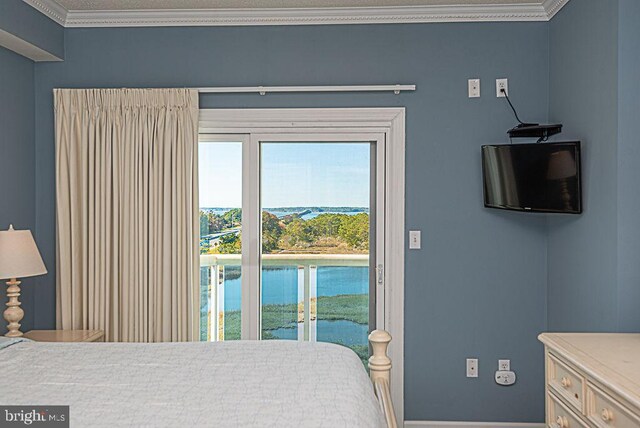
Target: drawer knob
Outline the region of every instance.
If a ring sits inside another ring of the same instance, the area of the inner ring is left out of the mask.
[[[565,388],[569,388],[571,385],[571,379],[567,377],[563,377],[561,380],[561,385]]]
[[[601,413],[602,420],[606,422],[608,422],[612,421],[614,416],[612,411],[610,409],[604,408]]]
[[[569,422],[567,418],[563,416],[558,416],[556,420],[556,424],[557,424],[559,428],[569,428]]]

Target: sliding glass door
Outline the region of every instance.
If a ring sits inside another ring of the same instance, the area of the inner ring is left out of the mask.
[[[241,338],[242,282],[242,162],[243,140],[233,136],[227,137],[210,135],[201,138],[199,146],[200,252],[200,340],[205,341],[237,340]]]
[[[368,355],[367,335],[384,315],[384,299],[376,299],[377,294],[383,296],[384,200],[384,135],[355,133],[325,134],[302,133],[298,134],[259,134],[240,136],[202,135],[200,147],[201,243],[202,301],[201,340],[258,339],[280,339],[333,342],[350,347],[365,361]]]

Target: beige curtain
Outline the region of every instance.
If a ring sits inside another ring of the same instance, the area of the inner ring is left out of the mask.
[[[101,89],[79,90],[60,89],[54,91],[56,128],[57,252],[57,326],[61,329],[103,329],[108,341],[148,342],[197,340],[199,267],[198,260],[198,188],[197,184],[198,102],[197,91],[181,89]]]

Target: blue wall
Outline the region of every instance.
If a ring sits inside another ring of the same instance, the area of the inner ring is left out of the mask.
[[[640,85],[637,76],[640,65],[640,3],[635,0],[582,0],[570,2],[550,23],[550,120],[564,122],[563,139],[569,136],[583,140],[585,211],[582,216],[562,219],[554,217],[549,219],[549,284],[548,324],[550,330],[640,332],[640,262],[640,218],[640,193],[637,186],[640,181],[640,147],[638,139],[638,113],[640,109]]]
[[[0,229],[6,230],[11,222],[16,229],[26,229],[35,230],[35,121],[34,67],[33,62],[12,52],[0,47],[0,215]],[[33,302],[35,279],[29,278],[23,281],[21,301],[27,310],[33,308]],[[24,332],[33,328],[34,310],[28,310],[22,323]],[[3,312],[6,299],[6,286],[0,283],[0,304]],[[6,322],[1,318],[0,334],[6,333]]]
[[[640,181],[640,142],[638,124],[638,118],[640,111],[640,81],[637,76],[640,69],[640,3],[636,0],[619,0],[619,17],[618,78],[619,82],[618,93],[618,169],[618,293],[619,331],[632,332],[640,332],[640,311],[637,306],[640,299],[640,218],[640,191],[638,185]]]
[[[406,419],[440,420],[543,421],[543,353],[535,336],[546,328],[546,219],[483,209],[479,152],[481,144],[506,142],[505,131],[515,123],[507,104],[494,96],[493,80],[508,76],[512,95],[524,119],[546,122],[548,111],[548,23],[503,23],[499,24],[458,24],[205,28],[67,29],[65,62],[36,64],[36,155],[37,232],[46,264],[52,267],[55,259],[54,147],[52,89],[58,87],[114,87],[286,85],[417,83],[417,93],[394,94],[367,94],[213,95],[201,97],[201,107],[312,107],[407,106],[407,229],[424,229],[424,250],[407,251],[405,329]],[[37,328],[55,327],[55,277],[53,273],[40,280],[33,312]],[[515,387],[497,387],[492,378],[499,357],[510,358],[519,378]],[[483,98],[469,100],[466,93],[467,78],[483,78]],[[465,357],[480,358],[480,378],[465,379]]]
[[[549,289],[548,322],[550,330],[573,331],[615,331],[617,324],[617,296],[615,291],[617,280],[617,168],[618,108],[616,95],[618,90],[617,62],[618,18],[617,1],[582,0],[569,2],[550,23],[550,121],[565,124],[561,140],[575,138],[583,141],[583,173],[584,213],[580,216],[550,217],[548,255]]]

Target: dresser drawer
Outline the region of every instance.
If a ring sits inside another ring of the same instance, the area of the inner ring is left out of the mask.
[[[609,395],[595,386],[589,383],[587,388],[586,414],[589,421],[597,427],[608,428],[636,428],[640,427],[640,419]]]
[[[588,426],[582,422],[580,418],[551,393],[547,394],[547,424],[549,428],[588,428]]]
[[[583,408],[584,388],[585,382],[583,377],[564,363],[551,354],[548,354],[548,381],[549,385],[556,393],[562,397],[575,408],[578,412],[582,412]]]

